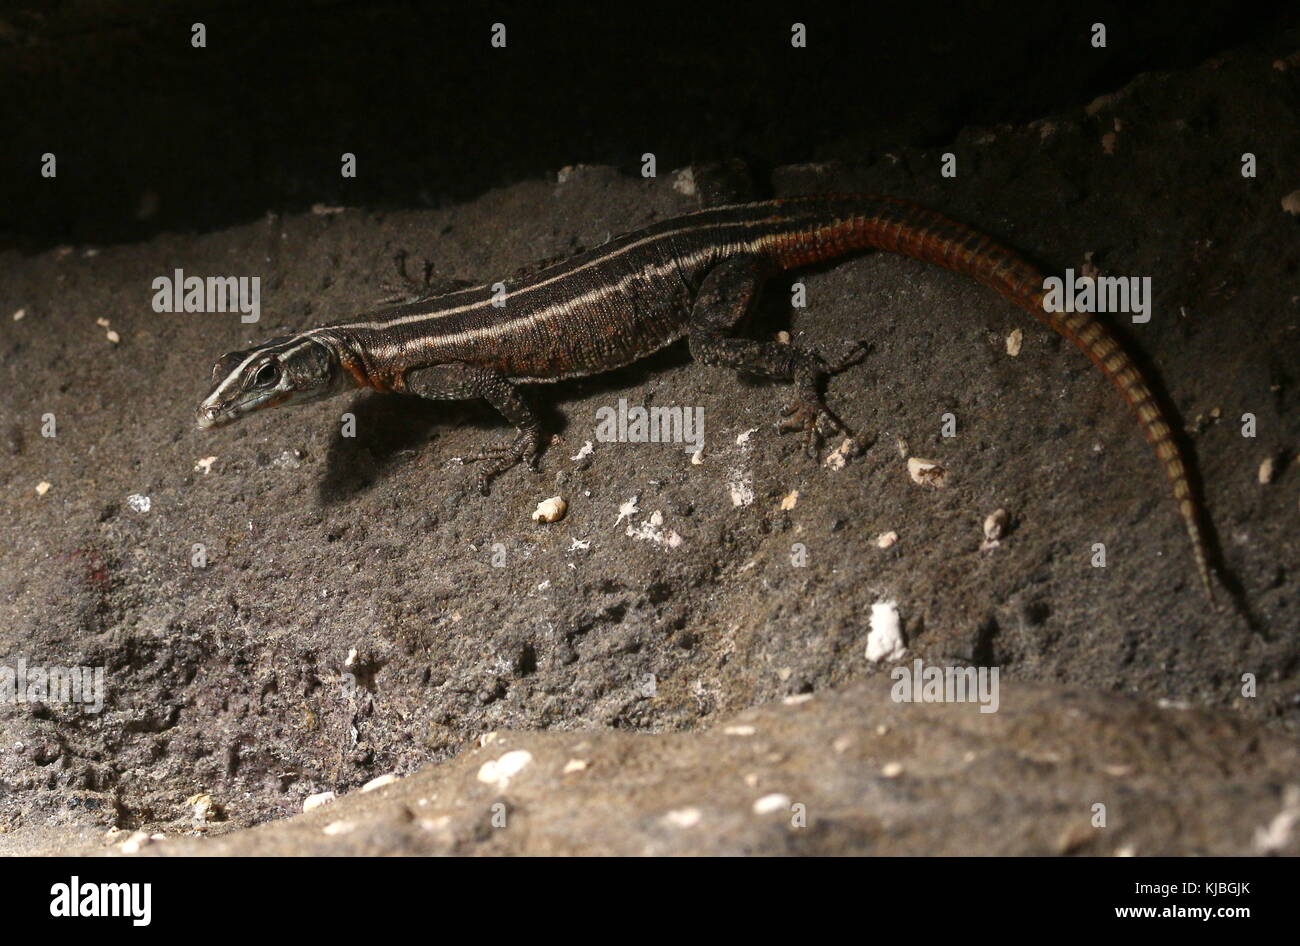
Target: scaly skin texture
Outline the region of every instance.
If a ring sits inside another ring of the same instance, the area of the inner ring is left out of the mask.
[[[660,222],[554,265],[520,273],[501,282],[446,293],[224,356],[213,371],[213,390],[199,407],[199,427],[217,426],[264,407],[312,399],[354,386],[404,392],[434,399],[485,398],[519,429],[514,442],[466,459],[491,461],[478,478],[484,493],[492,478],[522,460],[534,465],[542,440],[541,424],[516,386],[604,372],[632,363],[686,336],[696,361],[794,382],[796,397],[789,413],[814,449],[820,420],[839,428],[819,394],[824,379],[838,369],[801,348],[731,336],[736,325],[753,308],[764,280],[776,273],[875,249],[898,253],[967,275],[1019,306],[1079,347],[1122,394],[1165,470],[1189,537],[1201,585],[1213,601],[1207,540],[1182,454],[1148,383],[1105,325],[1089,313],[1045,311],[1042,274],[1011,250],[960,223],[901,199],[869,195],[818,195],[715,208]]]

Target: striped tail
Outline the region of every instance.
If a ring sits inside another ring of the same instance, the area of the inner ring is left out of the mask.
[[[832,230],[833,236],[861,248],[874,248],[898,253],[966,274],[1026,310],[1080,348],[1122,394],[1163,466],[1189,537],[1199,577],[1209,601],[1214,602],[1207,540],[1190,487],[1187,468],[1169,424],[1143,375],[1106,326],[1088,312],[1049,312],[1044,309],[1043,276],[1020,256],[981,233],[932,211],[895,198],[866,196],[841,199],[852,208]]]

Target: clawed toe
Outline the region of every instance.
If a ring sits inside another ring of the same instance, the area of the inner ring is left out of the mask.
[[[838,374],[864,361],[869,353],[869,347],[866,342],[856,341],[847,355],[839,361],[826,367],[826,372],[829,376]]]
[[[845,423],[832,412],[819,397],[808,396],[797,399],[781,413],[784,420],[779,424],[779,429],[784,432],[802,431],[804,435],[804,450],[807,455],[816,459],[824,442],[822,426],[832,433],[842,433],[852,436],[851,432]]]
[[[521,432],[511,443],[485,447],[479,453],[461,458],[461,463],[471,463],[481,461],[489,461],[488,465],[481,470],[476,480],[477,490],[484,495],[489,495],[491,483],[494,479],[523,461],[532,471],[537,472],[539,459],[539,438],[528,432]]]

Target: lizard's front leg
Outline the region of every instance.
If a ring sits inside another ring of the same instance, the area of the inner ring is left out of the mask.
[[[478,490],[486,496],[493,479],[522,461],[535,470],[542,440],[542,424],[517,388],[499,374],[487,368],[459,363],[440,365],[413,369],[406,373],[406,389],[412,394],[434,400],[465,400],[479,398],[486,400],[504,417],[517,428],[517,435],[511,443],[487,448],[475,455],[464,458],[462,462],[493,461],[481,469],[477,481]]]
[[[704,365],[727,367],[747,373],[793,382],[796,388],[794,401],[782,414],[788,418],[781,429],[802,429],[805,435],[805,449],[814,457],[821,440],[817,422],[824,417],[833,431],[845,431],[846,427],[824,404],[822,389],[825,378],[861,358],[859,351],[853,359],[832,367],[813,351],[798,347],[729,336],[731,331],[756,305],[765,273],[761,261],[751,257],[741,257],[720,264],[706,276],[697,295],[688,324],[689,347],[693,358]]]

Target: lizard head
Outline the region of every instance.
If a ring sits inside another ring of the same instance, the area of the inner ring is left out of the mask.
[[[196,419],[199,430],[225,425],[263,408],[314,400],[334,393],[339,372],[338,359],[330,347],[319,340],[302,336],[278,337],[248,350],[230,352],[219,358],[212,370],[212,388],[197,408]]]

